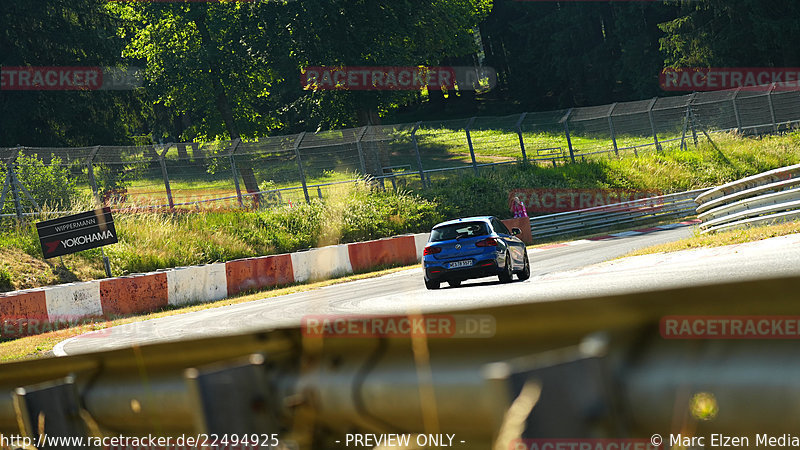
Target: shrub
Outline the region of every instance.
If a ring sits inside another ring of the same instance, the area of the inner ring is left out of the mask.
[[[16,159],[17,165],[16,174],[21,184],[26,188],[41,207],[46,206],[54,210],[68,210],[78,198],[78,191],[76,182],[69,169],[59,157],[53,156],[49,164],[45,164],[35,153],[30,155],[21,155]],[[20,201],[25,209],[31,209],[33,205],[21,191],[20,194]],[[3,213],[14,213],[13,200],[5,203]],[[3,178],[6,172],[2,172]]]
[[[12,291],[14,288],[12,282],[10,273],[4,268],[0,266],[0,292]]]

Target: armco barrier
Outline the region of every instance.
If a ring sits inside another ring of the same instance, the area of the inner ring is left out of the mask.
[[[683,218],[694,215],[696,206],[694,199],[699,194],[705,193],[708,189],[701,189],[620,203],[530,218],[532,238],[549,238],[567,235],[589,234],[594,231],[607,228],[625,225],[632,225],[660,220]]]
[[[294,283],[294,279],[291,256],[286,254],[236,260],[225,263],[226,267],[227,287],[228,295],[235,295],[247,291]]]
[[[42,289],[33,289],[26,291],[20,291],[17,295],[6,297],[0,297],[0,317],[7,317],[23,319],[40,319],[48,317],[47,303],[45,291]]]
[[[325,445],[319,435],[343,436],[381,432],[424,436],[431,431],[422,391],[436,406],[437,429],[463,442],[453,445],[414,445],[410,448],[505,449],[660,449],[668,446],[624,443],[608,439],[579,443],[551,438],[550,444],[517,446],[501,441],[511,417],[520,425],[513,432],[541,438],[549,429],[552,436],[660,436],[666,433],[681,433],[687,421],[675,421],[676,411],[688,416],[692,402],[712,412],[713,419],[698,425],[705,435],[762,437],[771,440],[787,437],[788,424],[798,413],[800,361],[797,356],[797,291],[800,276],[790,277],[703,283],[551,301],[529,301],[449,311],[452,318],[490,318],[492,335],[466,334],[467,339],[423,336],[424,376],[420,376],[419,333],[368,339],[350,334],[316,338],[301,324],[209,337],[3,364],[0,373],[0,433],[7,438],[21,435],[36,443],[38,438],[81,439],[107,437],[140,437],[136,442],[120,443],[115,448],[157,448],[147,441],[161,436],[188,437],[201,435],[262,436],[278,433],[281,448],[343,448],[347,445]],[[742,319],[779,318],[780,328],[753,326],[766,341],[720,339],[731,313]],[[661,324],[670,318],[704,318],[706,334],[714,321],[717,337],[666,337]],[[422,311],[413,320],[441,320],[443,313]],[[742,448],[797,448],[775,443]],[[412,319],[401,311],[389,323]],[[201,447],[173,441],[169,448]],[[299,413],[312,418],[297,426]],[[40,448],[79,448],[54,445]]]
[[[169,304],[174,306],[203,301],[209,302],[223,299],[228,295],[227,286],[226,266],[223,262],[198,266],[176,268],[166,272]]]
[[[703,221],[700,227],[703,233],[715,232],[755,225],[764,224],[800,218],[800,175],[800,165],[793,165],[744,178],[712,189],[696,198],[698,218]]]
[[[369,270],[374,267],[398,264],[412,264],[418,260],[415,240],[413,236],[401,236],[397,237],[359,243],[347,244],[348,247],[349,257],[353,272],[361,272]]]
[[[350,263],[348,248],[347,245],[333,245],[331,246],[311,249],[307,251],[292,253],[291,258],[295,282],[300,282],[313,281],[332,278],[354,272]]]
[[[52,320],[57,320],[60,318],[66,318],[102,316],[103,312],[100,291],[100,281],[91,281],[87,282],[72,283],[51,287],[44,288],[46,294],[48,317]]]
[[[22,320],[50,321],[144,313],[172,305],[209,302],[223,299],[243,292],[300,282],[319,280],[368,270],[380,266],[410,264],[420,261],[429,234],[422,233],[351,244],[334,245],[295,253],[249,258],[214,264],[177,268],[102,280],[66,284],[0,294],[0,324]]]
[[[152,274],[140,274],[99,281],[100,296],[103,314],[107,316],[116,315],[124,315],[142,313],[157,310],[168,305],[167,273],[161,272]]]

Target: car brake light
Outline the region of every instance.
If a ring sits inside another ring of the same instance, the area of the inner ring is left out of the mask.
[[[423,256],[428,255],[436,254],[441,252],[443,248],[439,247],[425,247],[424,249]]]
[[[498,241],[494,238],[488,238],[477,242],[476,245],[478,247],[485,247],[498,246]]]

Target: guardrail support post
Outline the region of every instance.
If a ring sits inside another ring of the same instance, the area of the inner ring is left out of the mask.
[[[741,120],[736,101],[736,99],[741,89],[741,86],[735,90],[732,100],[731,98],[732,103],[737,126],[737,131],[740,135],[742,132],[742,127]]]
[[[265,367],[264,357],[258,354],[251,355],[247,363],[220,369],[199,370],[194,368],[188,369],[183,373],[190,393],[190,400],[193,405],[195,427],[198,433],[224,435],[236,435],[245,436],[255,434],[263,436],[279,432],[279,426],[275,405],[280,403],[274,392],[274,383]],[[277,448],[277,438],[274,442],[265,440],[261,445],[268,448]]]
[[[476,176],[479,174],[477,164],[470,132],[470,128],[475,121],[476,117],[471,117],[468,121],[465,127],[465,130],[468,144],[472,162],[473,168]]]
[[[99,195],[98,186],[97,186],[93,168],[93,161],[96,155],[100,151],[100,146],[96,146],[92,151],[89,156],[86,162],[87,172],[88,178],[93,195],[95,206],[101,206],[101,200]]]
[[[521,126],[528,112],[523,112],[518,120],[516,124],[516,128],[519,140],[520,146],[521,151],[524,163],[527,163],[527,156],[524,143],[522,131]]]
[[[657,151],[661,151],[662,149],[660,144],[658,140],[656,128],[652,110],[654,106],[658,99],[658,97],[654,97],[650,103],[648,109],[648,114],[652,132],[654,140],[654,145]]]
[[[229,155],[235,188],[238,202],[240,207],[244,209],[244,205],[240,187],[234,154],[241,142],[241,138],[237,138],[232,144],[231,151],[230,149]]]
[[[310,198],[307,185],[299,149],[306,132],[301,132],[298,136],[294,144],[294,150],[295,154],[304,194],[306,203],[310,203]]]
[[[618,103],[613,103],[610,108],[608,114],[608,119],[610,134],[615,154],[619,159],[618,143],[617,145],[615,130],[612,117],[615,108]]]
[[[72,437],[79,438],[88,436],[88,431],[83,418],[80,413],[81,407],[80,396],[71,376],[61,380],[23,388],[18,388],[12,393],[14,408],[20,428],[20,433],[36,442],[41,436],[68,438]],[[55,447],[46,445],[40,448],[46,449]],[[68,446],[65,448],[79,448]]]
[[[365,157],[364,157],[362,144],[361,142],[366,133],[368,129],[369,125],[365,125],[362,129],[358,134],[356,140],[356,145],[359,157],[361,171],[363,175],[367,174],[365,162]]]
[[[569,150],[571,161],[573,163],[575,163],[574,151],[571,140],[568,122],[570,116],[574,108],[570,108],[562,118],[559,122],[562,122],[564,125],[565,135],[567,142]]]
[[[774,81],[767,92],[767,96],[770,113],[772,123],[773,127],[773,132],[777,133],[778,131],[777,123],[774,108],[772,97],[772,93],[776,86]]]
[[[425,174],[418,145],[416,134],[421,124],[421,121],[417,121],[414,126],[411,133],[412,142],[414,147],[419,172],[422,185],[424,189],[426,186]]]
[[[172,194],[165,160],[164,158],[169,148],[169,145],[166,145],[161,153],[157,151],[156,152],[159,164],[160,165],[164,183],[168,202],[171,211],[174,211],[174,202]]]

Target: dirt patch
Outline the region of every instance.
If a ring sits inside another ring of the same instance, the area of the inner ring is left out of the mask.
[[[89,262],[83,258],[70,255],[64,258],[64,266],[59,259],[47,261],[33,257],[18,249],[12,248],[1,248],[0,253],[0,268],[4,269],[11,277],[12,289],[5,290],[18,290],[71,282],[95,279],[103,276],[102,266],[100,262],[94,263]]]

